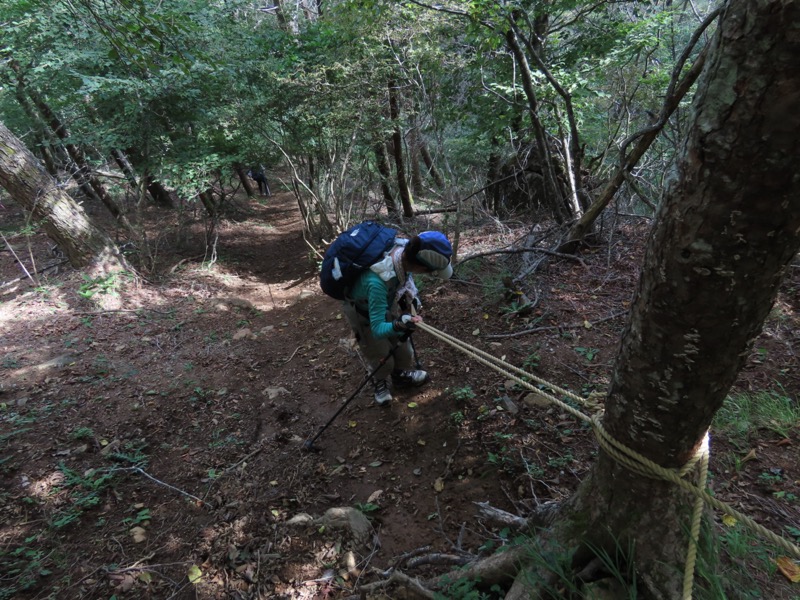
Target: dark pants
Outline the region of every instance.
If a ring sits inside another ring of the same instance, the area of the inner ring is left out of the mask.
[[[342,311],[353,330],[360,349],[364,358],[371,369],[375,369],[383,358],[388,355],[393,345],[399,342],[399,338],[377,339],[373,337],[368,316],[358,311],[353,303],[345,300],[342,304]],[[387,361],[384,365],[375,375],[375,382],[387,378],[393,369],[412,369],[414,357],[410,339],[399,345],[393,357]],[[387,320],[391,319],[391,315],[387,314]]]
[[[257,174],[252,178],[257,182],[259,189],[259,193],[263,195],[270,196],[271,194],[267,180],[264,174]]]

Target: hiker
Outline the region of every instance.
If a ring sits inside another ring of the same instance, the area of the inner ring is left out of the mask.
[[[259,165],[258,167],[254,167],[248,171],[248,176],[252,179],[257,182],[260,194],[267,197],[271,197],[271,194],[263,165]]]
[[[452,247],[445,235],[436,231],[426,231],[409,240],[397,237],[385,257],[361,273],[349,289],[343,303],[343,312],[353,330],[360,348],[371,369],[376,369],[381,360],[387,356],[394,344],[399,344],[392,359],[388,360],[374,375],[375,391],[374,400],[379,405],[387,405],[392,399],[389,381],[396,387],[422,386],[429,378],[425,371],[414,367],[415,358],[410,338],[400,343],[399,338],[406,331],[413,331],[422,319],[414,313],[421,306],[413,278],[414,274],[433,274],[442,279],[449,279],[453,273],[451,263]]]

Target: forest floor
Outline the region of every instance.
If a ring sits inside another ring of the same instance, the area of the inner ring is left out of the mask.
[[[29,270],[61,262],[52,252],[52,243],[6,199],[0,215],[7,243],[0,258],[0,598],[345,598],[392,566],[414,577],[445,571],[448,558],[485,554],[511,541],[513,532],[478,515],[478,502],[523,516],[538,503],[567,498],[582,480],[598,450],[588,427],[422,331],[413,335],[419,358],[433,380],[419,391],[398,391],[388,408],[375,405],[368,385],[315,442],[316,453],[302,447],[357,389],[365,376],[339,305],[318,290],[315,257],[303,238],[300,215],[290,193],[280,192],[268,199],[233,199],[219,225],[215,260],[204,254],[204,227],[200,220],[187,229],[172,227],[173,214],[149,208],[143,216],[150,230],[148,253],[156,267],[144,280],[89,280],[65,265],[45,271],[34,285],[23,273],[9,246]],[[525,267],[522,254],[500,254],[465,262],[447,284],[420,278],[425,322],[575,393],[602,402],[637,281],[648,225],[631,219],[606,228],[606,243],[573,260],[536,254],[527,260],[545,259],[523,289],[537,303],[531,314],[520,315],[504,290],[502,278]],[[736,385],[726,419],[712,442],[711,486],[715,495],[795,542],[800,538],[800,369],[800,270],[795,265]],[[731,597],[798,598],[800,590],[776,568],[777,554],[737,523],[713,519],[726,553],[721,570]],[[531,229],[520,220],[511,225],[473,215],[463,226],[460,256],[509,247]],[[348,531],[320,518],[329,508],[360,508]],[[417,219],[408,225],[416,230],[449,227],[444,221]],[[464,584],[441,597],[478,598]]]

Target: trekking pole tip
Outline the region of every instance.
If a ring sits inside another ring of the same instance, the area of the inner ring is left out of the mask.
[[[312,440],[306,440],[303,444],[303,449],[308,452],[319,452],[320,450],[321,449],[315,447]]]

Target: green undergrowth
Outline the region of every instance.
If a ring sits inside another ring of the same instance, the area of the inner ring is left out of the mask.
[[[733,444],[739,446],[746,444],[765,430],[784,438],[788,438],[791,430],[800,426],[800,402],[777,391],[765,391],[763,392],[734,394],[728,397],[714,418],[713,429],[719,435],[723,435]]]

